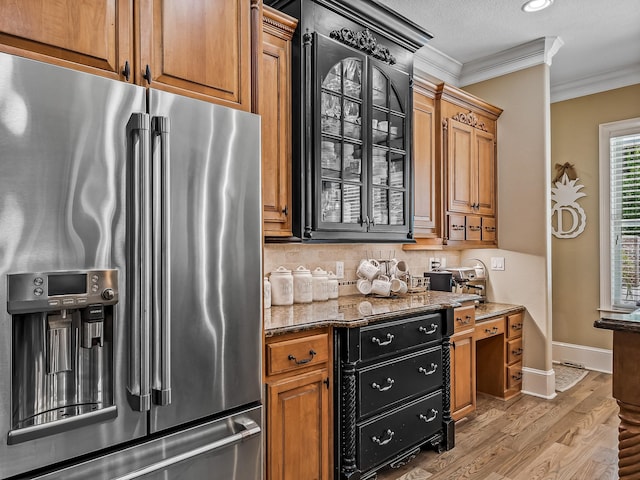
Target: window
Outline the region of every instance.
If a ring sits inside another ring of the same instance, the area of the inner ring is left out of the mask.
[[[609,310],[626,309],[634,309],[640,300],[640,118],[600,125],[600,295],[601,309]]]

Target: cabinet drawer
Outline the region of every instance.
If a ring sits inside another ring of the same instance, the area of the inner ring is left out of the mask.
[[[483,238],[481,236],[482,234],[481,217],[472,216],[466,215],[466,240],[471,241],[479,241]]]
[[[395,359],[360,370],[356,373],[359,399],[358,406],[359,410],[358,417],[366,416],[404,399],[441,388],[442,382],[442,347],[438,346],[427,350]]]
[[[267,365],[267,375],[271,375],[285,372],[308,366],[327,362],[328,358],[328,333],[323,333],[294,339],[275,342],[266,345]]]
[[[507,366],[507,388],[508,390],[519,386],[522,382],[522,363],[520,362],[513,365]]]
[[[401,351],[405,349],[422,345],[441,340],[442,336],[442,326],[443,322],[441,313],[434,313],[394,322],[384,323],[362,328],[360,334],[361,360],[365,361]]]
[[[365,471],[389,459],[395,455],[427,439],[442,428],[442,394],[440,390],[427,396],[357,426],[356,436],[358,456],[358,467],[361,471]]]
[[[504,317],[496,318],[498,319],[482,322],[477,324],[475,328],[475,339],[479,340],[501,334],[505,334],[505,321]]]
[[[518,338],[513,340],[509,340],[507,343],[507,363],[511,364],[518,361],[521,361],[523,352],[522,347],[522,338]]]
[[[454,308],[454,333],[472,328],[474,328],[475,324],[475,305],[470,306]]]
[[[507,316],[507,338],[516,338],[522,336],[523,320],[523,312]]]
[[[465,241],[465,215],[452,215],[448,215],[448,239],[450,240]]]
[[[491,217],[484,217],[482,220],[482,241],[488,241],[495,242],[496,238],[496,233],[495,218]]]

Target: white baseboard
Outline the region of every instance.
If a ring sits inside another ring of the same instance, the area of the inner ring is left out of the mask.
[[[525,367],[522,368],[523,375],[522,382],[522,393],[546,399],[552,399],[556,397],[555,386],[555,371],[553,370],[546,371]]]
[[[611,374],[613,362],[612,350],[603,349],[592,347],[559,342],[552,342],[552,358],[554,362],[574,364],[586,369]]]

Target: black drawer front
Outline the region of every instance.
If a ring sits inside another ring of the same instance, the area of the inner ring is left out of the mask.
[[[370,421],[357,426],[358,467],[360,471],[365,471],[376,466],[415,445],[420,443],[439,431],[442,427],[442,394],[440,390],[427,396],[394,410],[388,414],[376,417]]]
[[[362,417],[377,411],[403,399],[440,388],[442,384],[442,347],[439,345],[432,348],[398,358],[392,359],[360,370],[356,373],[357,379],[359,402],[359,409],[358,416]]]
[[[442,339],[442,326],[443,322],[441,313],[434,313],[418,316],[411,320],[403,319],[399,321],[363,327],[360,332],[361,360],[365,361],[401,351],[408,348],[425,344]]]

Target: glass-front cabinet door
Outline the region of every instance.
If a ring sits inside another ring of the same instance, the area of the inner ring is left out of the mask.
[[[312,141],[308,143],[313,150],[310,157],[313,189],[312,204],[313,215],[312,237],[347,241],[357,239],[376,241],[410,240],[410,155],[406,141],[408,128],[406,114],[410,111],[409,76],[369,57],[363,53],[320,35],[314,35],[314,91],[311,97],[313,105]]]

